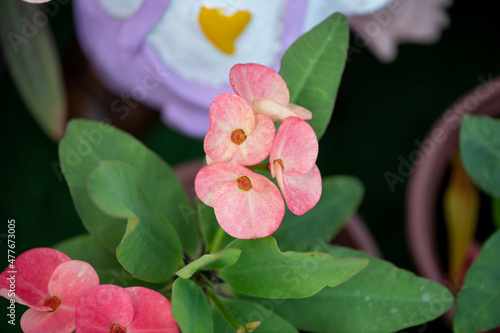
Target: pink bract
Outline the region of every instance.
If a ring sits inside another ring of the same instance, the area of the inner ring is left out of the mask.
[[[253,108],[255,112],[269,116],[274,122],[280,122],[291,116],[299,117],[306,120],[312,119],[312,113],[306,109],[290,103],[290,95],[286,83],[280,75],[270,68],[258,64],[250,63],[248,64],[238,64],[232,67],[230,71],[230,82],[232,87],[236,94],[240,96]]]
[[[122,327],[128,333],[140,332],[161,333],[179,333],[178,327],[172,314],[170,302],[164,296],[157,292],[143,287],[135,287],[123,288],[113,285],[100,285],[89,290],[81,297],[76,310],[76,333],[109,333],[112,327]]]
[[[195,179],[195,188],[198,198],[207,205],[213,207],[218,222],[222,229],[235,238],[244,239],[262,238],[271,235],[280,225],[284,215],[284,202],[278,189],[270,180],[236,163],[222,163],[218,162],[209,165],[200,170]]]
[[[317,138],[314,131],[306,121],[296,117],[288,117],[280,126],[270,155],[271,171],[272,176],[276,178],[279,186],[282,192],[288,207],[293,214],[302,215],[314,207],[319,200],[322,190],[321,175],[315,163],[317,158],[319,148]]]
[[[22,330],[27,333],[31,332],[35,333],[42,332],[50,333],[71,332],[75,330],[75,309],[80,296],[89,289],[99,284],[99,278],[92,266],[82,261],[72,260],[67,256],[59,251],[48,248],[36,248],[22,254],[14,261],[14,268],[8,267],[0,276],[0,295],[10,299],[9,293],[8,277],[15,275],[16,301],[31,307],[23,315],[20,322]],[[49,304],[52,298],[52,308],[43,304]]]
[[[204,149],[208,157],[213,160],[223,162],[233,161],[245,165],[253,165],[258,163],[265,159],[269,153],[271,149],[275,132],[275,128],[273,122],[269,117],[259,114],[255,115],[251,107],[240,97],[234,94],[226,93],[216,97],[212,103],[210,109],[210,129],[205,138],[204,143]]]

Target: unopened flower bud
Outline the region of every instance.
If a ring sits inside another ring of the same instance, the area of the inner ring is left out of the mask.
[[[250,322],[245,325],[245,329],[246,327],[247,332],[251,332],[255,330],[261,323],[261,321],[252,321],[254,322]]]

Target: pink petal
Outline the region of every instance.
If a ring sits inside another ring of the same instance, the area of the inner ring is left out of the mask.
[[[273,178],[276,178],[276,180],[281,191],[284,192],[283,177],[283,169],[281,165],[278,161],[275,161],[270,169]]]
[[[235,157],[241,147],[235,144],[230,140],[232,131],[228,131],[219,127],[216,127],[209,130],[206,135],[204,141],[204,150],[208,157],[209,157],[214,161],[226,162],[231,160]]]
[[[55,296],[61,300],[60,306],[55,310],[51,312],[30,309],[24,313],[21,319],[21,325],[24,332],[31,332],[35,333],[42,332],[53,333],[66,332],[72,332],[75,328],[75,311],[77,303],[84,292],[93,287],[99,284],[99,278],[92,266],[85,262],[75,260],[71,260],[62,263],[55,269],[48,283],[48,293],[45,297]]]
[[[252,188],[246,192],[239,188],[236,182],[225,183],[217,192],[215,198],[215,214],[218,222],[222,229],[235,238],[246,239],[262,238],[271,235],[280,225],[284,215],[284,203],[280,193],[276,186],[269,180],[263,176],[255,173],[252,177],[248,177],[253,184],[258,178],[266,185],[260,193]]]
[[[314,207],[320,199],[322,190],[322,183],[320,171],[316,165],[307,173],[303,175],[286,175],[281,172],[281,167],[276,161],[275,165],[278,183],[290,211],[296,215],[302,215]]]
[[[291,109],[270,99],[253,99],[252,106],[257,113],[263,114],[271,118],[275,122],[280,122],[284,121],[287,117],[298,117],[298,114]]]
[[[134,317],[134,311],[132,301],[127,291],[123,288],[113,285],[100,285],[90,289],[81,296],[76,309],[76,333],[109,333],[111,325],[116,323],[122,326],[127,327],[132,321]]]
[[[55,312],[40,311],[29,308],[22,316],[20,322],[21,328],[24,333],[38,333],[42,332],[47,333],[69,333],[75,331],[75,309],[61,308],[62,304]],[[109,333],[109,328],[107,332]]]
[[[214,207],[215,199],[215,195],[219,188],[227,182],[234,182],[238,177],[243,176],[251,177],[255,174],[250,170],[236,163],[232,162],[227,163],[223,162],[216,162],[202,168],[198,173],[195,179],[195,188],[196,194],[201,201],[210,207]],[[262,183],[259,177],[252,185],[258,192],[265,187],[265,183]]]
[[[240,97],[234,94],[227,93],[219,95],[215,98],[211,105],[209,114],[210,120],[210,129],[204,139],[204,149],[207,155],[212,159],[218,161],[229,161],[235,156],[239,149],[239,146],[231,141],[232,132],[236,130],[242,130],[246,136],[251,134],[255,125],[255,117],[252,108]]]
[[[99,285],[99,279],[98,275],[92,266],[85,262],[77,260],[71,260],[60,265],[56,268],[49,282],[48,288],[51,296],[56,296],[61,299],[61,307],[70,307],[74,310],[80,298],[86,291],[95,286]]]
[[[246,100],[248,104],[252,105],[252,100],[264,98],[273,100],[282,105],[288,105],[290,97],[286,83],[280,75],[272,69],[262,65],[251,63],[247,64],[237,64],[231,68],[229,77],[232,88],[237,94]]]
[[[270,156],[270,160],[273,164],[276,160],[281,159],[283,164],[284,170],[285,175],[301,175],[306,173],[311,170],[316,161],[319,147],[317,138],[315,133],[311,126],[305,121],[296,117],[288,117],[279,127]],[[272,177],[275,177],[274,168],[271,168]]]
[[[127,332],[133,333],[137,332],[160,333],[178,333],[179,331],[171,310],[171,305],[167,298],[161,294],[148,288],[140,287],[130,287],[125,289],[131,298],[134,309],[134,318],[131,324],[127,328]]]
[[[253,131],[241,145],[239,151],[232,161],[244,165],[254,165],[259,163],[265,159],[269,154],[273,145],[274,138],[276,130],[273,122],[269,117],[259,114],[255,115],[255,127]]]
[[[49,281],[56,267],[65,262],[71,260],[68,256],[61,252],[50,248],[36,248],[27,251],[19,255],[14,262],[14,268],[7,267],[0,275],[0,296],[8,298],[10,286],[9,276],[15,275],[15,286],[16,302],[27,305],[31,308],[42,311],[50,311],[50,308],[43,306],[43,303],[49,294],[48,287]],[[15,270],[18,273],[8,273]]]
[[[289,102],[288,107],[291,109],[296,113],[298,117],[304,120],[311,120],[312,118],[312,112],[305,108],[296,104],[290,103]]]

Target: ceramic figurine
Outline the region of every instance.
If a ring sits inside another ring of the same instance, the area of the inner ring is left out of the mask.
[[[110,106],[113,112],[126,114],[140,102],[161,110],[163,121],[181,132],[196,137],[203,137],[209,128],[208,113],[210,102],[219,94],[231,91],[227,77],[233,64],[255,62],[278,70],[282,54],[296,39],[334,12],[341,12],[347,15],[354,15],[353,24],[359,27],[366,23],[366,16],[388,6],[389,0],[276,0],[272,1],[228,0],[74,0],[74,9],[78,35],[83,49],[98,74],[107,86],[121,97]],[[395,43],[411,35],[408,28],[402,28],[411,8],[421,6],[408,0],[404,2],[405,14],[394,16],[391,33],[383,33],[368,46],[383,59],[389,59],[395,51],[381,51],[377,41],[391,39]],[[398,28],[408,32],[402,36],[397,35]],[[431,3],[433,0],[412,1]]]

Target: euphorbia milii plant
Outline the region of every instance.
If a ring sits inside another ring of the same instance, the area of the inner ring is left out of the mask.
[[[231,236],[242,239],[267,237],[278,228],[284,215],[283,201],[275,185],[265,177],[245,169],[243,166],[270,171],[272,176],[276,178],[290,211],[297,215],[302,215],[315,206],[321,195],[321,175],[315,163],[318,155],[318,141],[313,129],[304,119],[312,119],[311,111],[295,105],[289,107],[289,91],[283,78],[273,70],[258,64],[237,64],[231,69],[230,76],[231,85],[237,94],[222,94],[215,98],[210,109],[210,129],[205,138],[204,145],[208,163],[232,161],[232,164],[213,164],[202,169],[196,178],[195,185],[196,192],[201,201],[214,208],[219,225]],[[275,140],[273,121],[282,122]],[[271,151],[270,163],[255,165],[267,157]]]
[[[253,108],[255,112],[269,116],[274,122],[280,122],[291,116],[299,117],[306,120],[312,119],[312,113],[306,109],[290,102],[290,94],[286,83],[282,77],[272,69],[262,65],[253,63],[247,64],[238,64],[232,67],[230,74],[230,82],[232,87],[236,94],[240,96]]]
[[[319,148],[318,141],[328,125],[346,57],[348,30],[346,18],[336,13],[295,43],[283,56],[280,73],[258,64],[236,65],[231,71],[230,80],[236,94],[222,94],[215,98],[210,109],[210,128],[204,144],[208,164],[198,172],[194,184],[198,199],[191,200],[173,170],[154,152],[127,133],[99,122],[75,119],[70,121],[59,145],[61,169],[67,183],[77,211],[89,233],[56,244],[55,248],[69,255],[50,249],[35,249],[19,256],[16,261],[16,300],[31,307],[20,321],[24,332],[126,333],[143,332],[221,333],[269,332],[294,333],[301,331],[320,333],[336,331],[374,333],[393,332],[434,319],[449,309],[454,300],[446,288],[359,251],[331,245],[331,241],[345,219],[355,213],[362,197],[363,187],[355,177],[328,176],[323,179],[316,165]],[[1,295],[7,295],[10,266],[1,276]],[[90,265],[70,258],[88,261],[97,269],[102,286]],[[144,6],[155,6],[156,1],[145,1]],[[285,201],[291,212],[286,212]]]
[[[236,163],[215,162],[205,167],[199,172],[195,180],[195,186],[197,194],[201,201],[214,208],[217,219],[222,229],[235,238],[246,239],[266,237],[276,231],[282,220],[285,212],[283,199],[278,189],[269,179],[246,168]]]
[[[267,157],[271,149],[275,132],[275,128],[271,119],[264,115],[255,115],[251,107],[247,105],[243,99],[235,94],[226,93],[217,96],[211,105],[209,114],[210,120],[210,129],[207,134],[204,141],[204,148],[207,155],[211,160],[227,162],[232,161],[237,162],[243,165],[253,165],[259,163]]]
[[[21,254],[0,276],[0,295],[31,307],[21,317],[21,329],[27,333],[94,333],[98,332],[107,333],[147,332],[156,333],[178,333],[178,328],[172,314],[170,302],[160,293],[144,287],[135,287],[123,288],[113,285],[99,285],[99,278],[93,267],[86,262],[71,259],[65,254],[57,250],[48,248],[36,248]]]
[[[75,328],[75,309],[81,295],[89,289],[99,284],[99,278],[92,266],[85,262],[77,260],[72,260],[62,252],[48,248],[35,248],[18,256],[13,264],[0,274],[0,295],[6,298],[10,298],[9,292],[11,281],[8,277],[14,277],[15,291],[15,300],[19,303],[31,307],[23,315],[20,322],[24,332],[29,333],[66,333],[73,332]]]
[[[76,333],[140,333],[144,332],[157,333],[178,333],[179,331],[176,323],[173,317],[170,302],[164,296],[157,292],[147,288],[141,287],[136,287],[122,288],[115,285],[99,285],[89,290],[81,297],[76,310]]]
[[[280,125],[270,156],[270,167],[272,176],[276,178],[288,206],[291,212],[297,215],[302,215],[314,207],[320,198],[322,189],[321,184],[321,176],[318,168],[315,163],[318,155],[318,142],[314,131],[304,120],[294,117],[289,117]]]

